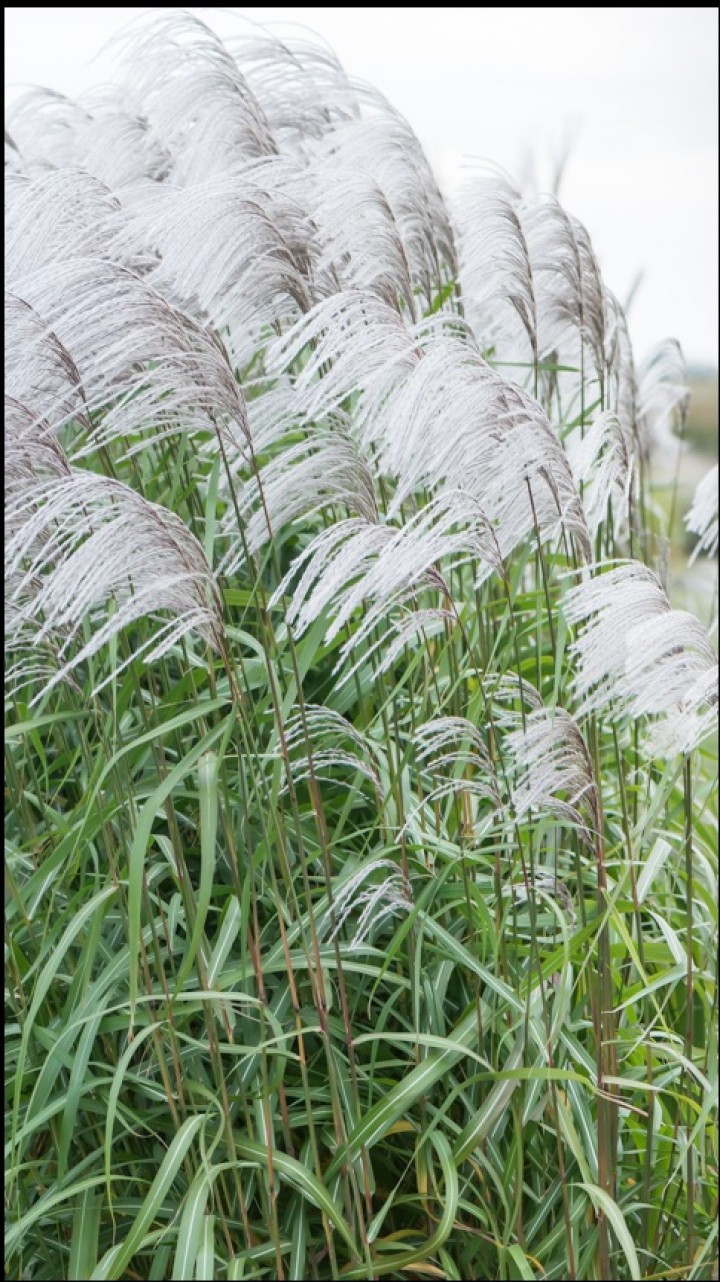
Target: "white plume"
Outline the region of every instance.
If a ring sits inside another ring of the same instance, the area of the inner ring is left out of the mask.
[[[699,483],[696,489],[692,505],[685,518],[685,524],[688,530],[698,535],[699,539],[690,559],[690,565],[701,551],[710,557],[717,553],[718,545],[718,465],[716,464]]]
[[[423,587],[447,597],[448,590],[437,564],[447,557],[455,566],[472,559],[479,575],[484,575],[488,558],[496,555],[476,506],[463,492],[446,492],[408,519],[401,527],[373,524],[355,517],[325,529],[300,553],[274,595],[272,605],[295,584],[288,612],[289,623],[301,634],[327,608],[331,616],[325,638],[329,644],[361,605],[365,615],[341,649],[338,667],[353,650],[366,640],[381,622],[386,626],[391,612],[413,600]]]
[[[238,497],[239,510],[245,526],[245,545],[251,553],[257,552],[292,522],[337,505],[370,522],[377,521],[377,507],[372,475],[338,415],[335,420],[317,425],[302,439],[282,450],[244,483]],[[230,549],[221,567],[224,573],[232,573],[242,561],[244,549],[238,542],[237,522],[234,507],[230,505],[221,523],[222,534],[229,540]]]
[[[456,254],[452,230],[444,201],[420,145],[410,127],[399,115],[389,108],[386,112],[340,124],[313,147],[312,156],[324,159],[328,163],[368,174],[380,188],[390,208],[404,248],[412,280],[424,293],[427,303],[431,303],[437,290],[456,275]]]
[[[351,950],[361,947],[372,931],[382,924],[388,917],[412,911],[413,902],[411,889],[398,865],[387,859],[374,859],[365,864],[347,879],[335,894],[332,915],[334,926],[329,939],[336,938],[343,925],[353,912],[361,911],[352,935]],[[379,883],[370,881],[374,874],[383,870],[388,872]]]
[[[363,443],[366,457],[376,456],[379,470],[396,482],[391,514],[416,490],[467,490],[495,533],[500,557],[504,558],[537,527],[540,534],[552,538],[563,524],[573,536],[583,559],[590,556],[590,535],[566,454],[538,403],[499,375],[484,362],[469,331],[459,322],[440,316],[414,326],[406,326],[395,310],[376,296],[347,291],[317,306],[270,351],[271,370],[289,369],[306,346],[313,346],[294,384],[305,418],[309,419],[356,398],[351,424]]]
[[[86,412],[103,409],[103,416],[96,418],[84,446],[75,447],[76,458],[110,440],[142,435],[128,452],[142,448],[147,432],[155,439],[178,432],[209,432],[224,424],[232,437],[247,429],[244,400],[220,341],[127,268],[97,259],[77,258],[16,281],[15,292],[32,307],[46,328],[19,354],[18,363],[46,368],[59,349],[71,360],[83,390]],[[61,368],[54,391],[50,389],[39,410],[55,428],[68,416],[66,374]],[[30,399],[18,392],[18,399]]]
[[[610,502],[616,535],[622,535],[631,512],[635,491],[635,458],[632,437],[616,414],[611,411],[597,413],[583,437],[579,432],[573,433],[567,444],[567,451],[574,476],[579,485],[583,484],[583,505],[591,534],[594,536],[607,517]]]
[[[591,758],[578,725],[569,713],[559,707],[554,709],[538,709],[530,713],[523,728],[508,734],[506,744],[515,761],[516,773],[512,799],[517,818],[522,821],[533,808],[555,816],[577,828],[591,845],[600,827],[599,797]]]
[[[611,716],[664,715],[669,721],[650,733],[650,744],[668,753],[688,751],[708,733],[714,719],[712,691],[717,680],[717,657],[706,631],[692,614],[672,609],[658,576],[638,562],[630,562],[582,582],[568,593],[565,605],[566,618],[582,629],[570,649],[578,665],[573,685],[582,713],[607,709]]]
[[[499,353],[516,356],[524,361],[537,359],[537,312],[530,255],[518,211],[521,196],[503,176],[474,176],[463,186],[454,205],[454,211],[459,227],[459,268],[466,313],[483,347],[497,345]]]
[[[211,178],[198,187],[171,189],[166,185],[148,189],[140,198],[136,198],[129,216],[129,238],[141,240],[157,252],[158,264],[150,279],[154,288],[172,301],[210,319],[216,330],[227,330],[236,365],[244,365],[266,344],[270,325],[287,327],[311,306],[310,282],[311,264],[316,251],[312,228],[301,204],[286,192],[296,177],[286,162],[275,158],[247,167],[232,177]]]
[[[644,360],[638,372],[638,416],[643,434],[647,439],[647,449],[656,449],[670,444],[674,430],[683,433],[690,399],[690,390],[687,383],[686,367],[679,343],[674,339],[667,339],[656,345]]]
[[[323,705],[305,704],[303,710],[292,714],[285,725],[285,744],[288,755],[288,764],[294,783],[314,777],[353,788],[352,780],[358,773],[372,784],[379,799],[380,793],[380,779],[376,749],[369,738],[364,735],[339,713]]]
[[[277,147],[261,107],[239,67],[218,37],[199,19],[186,13],[169,13],[124,40],[123,80],[133,111],[147,119],[150,136],[172,156],[172,181],[190,185],[201,183],[214,176],[232,173],[249,159],[276,153]]]
[[[218,644],[221,610],[217,589],[200,545],[180,519],[117,481],[74,468],[69,474],[38,483],[13,486],[5,505],[10,533],[5,552],[6,589],[12,606],[11,635],[31,636],[30,664],[34,663],[34,651],[48,639],[57,644],[61,666],[45,687],[43,694],[128,625],[146,615],[153,622],[152,634],[130,655],[152,662],[193,630],[214,646]],[[83,644],[79,635],[87,619],[90,637]]]

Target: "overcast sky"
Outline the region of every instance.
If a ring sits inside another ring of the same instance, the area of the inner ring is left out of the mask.
[[[566,141],[571,149],[560,195],[569,210],[587,223],[609,286],[623,301],[639,271],[644,275],[629,316],[636,350],[640,356],[659,338],[677,336],[690,362],[717,365],[718,297],[717,8],[554,8],[249,8],[192,10],[222,34],[238,28],[238,13],[258,23],[304,24],[332,45],[348,72],[377,85],[403,113],[414,127],[446,192],[456,188],[471,157],[491,159],[522,180],[533,166],[544,189]],[[6,8],[6,101],[18,95],[26,84],[42,84],[73,96],[111,75],[111,55],[96,56],[101,46],[126,24],[158,10],[134,8],[11,8]]]

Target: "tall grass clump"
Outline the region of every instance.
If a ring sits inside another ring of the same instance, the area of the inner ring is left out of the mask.
[[[554,195],[528,198],[497,170],[477,170],[449,210],[412,130],[379,93],[351,79],[326,49],[254,32],[224,46],[201,21],[167,13],[125,44],[118,83],[76,101],[34,90],[8,116],[6,254],[6,1271],[34,1279],[712,1278],[717,1267],[717,909],[717,661],[711,623],[674,607],[652,477],[653,449],[682,429],[688,398],[678,346],[668,341],[638,365],[622,307],[606,286],[587,231]],[[717,550],[717,492],[708,478],[685,520],[702,556]]]

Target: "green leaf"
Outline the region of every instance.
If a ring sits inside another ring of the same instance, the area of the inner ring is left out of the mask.
[[[594,1184],[581,1183],[577,1186],[583,1188],[593,1202],[597,1211],[604,1213],[625,1255],[630,1272],[631,1282],[639,1282],[642,1276],[638,1258],[632,1235],[617,1203],[606,1191]]]
[[[359,1258],[361,1254],[351,1230],[344,1217],[340,1208],[328,1191],[326,1186],[318,1180],[316,1176],[299,1161],[273,1148],[271,1154],[273,1169],[283,1177],[305,1198],[324,1214],[344,1239],[352,1254]],[[236,1141],[236,1148],[239,1155],[269,1170],[269,1156],[268,1149],[260,1143],[239,1137]]]
[[[176,1177],[179,1168],[193,1140],[205,1122],[205,1116],[196,1116],[187,1119],[181,1126],[174,1138],[165,1156],[141,1207],[125,1240],[107,1252],[92,1275],[93,1282],[102,1282],[106,1279],[116,1280],[122,1277],[162,1206],[166,1196]]]

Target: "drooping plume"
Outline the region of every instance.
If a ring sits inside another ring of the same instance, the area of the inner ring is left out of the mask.
[[[673,432],[683,435],[690,398],[685,362],[679,343],[674,339],[667,339],[656,345],[646,357],[638,371],[638,417],[647,452],[670,445]]]
[[[589,429],[582,435],[578,432],[573,434],[566,448],[575,479],[583,488],[583,504],[591,534],[595,535],[600,526],[606,519],[611,504],[614,529],[617,535],[621,535],[632,516],[636,477],[635,458],[632,437],[618,416],[610,410],[596,415]]]
[[[459,228],[459,268],[466,313],[482,346],[494,346],[502,356],[515,355],[518,360],[538,360],[537,309],[529,251],[518,210],[522,197],[502,175],[484,175],[471,178],[461,190],[454,209]]]
[[[691,565],[701,551],[711,558],[716,554],[718,547],[718,465],[716,464],[699,483],[696,489],[692,505],[685,518],[685,525],[689,531],[698,535],[699,539],[692,553],[690,560]]]
[[[407,122],[389,107],[387,111],[340,124],[323,138],[312,151],[313,157],[321,157],[328,163],[366,173],[376,182],[385,197],[401,239],[413,282],[422,291],[428,306],[442,287],[456,276],[456,253],[453,234],[444,200],[418,141]]]
[[[487,826],[503,813],[501,790],[494,763],[481,730],[466,717],[458,716],[435,717],[418,726],[413,735],[413,744],[421,781],[418,800],[407,815],[406,828],[420,843],[428,822],[437,827],[441,803],[445,803],[448,833],[471,839],[480,832],[481,820]]]
[[[229,573],[242,561],[245,547],[254,554],[273,538],[277,538],[291,522],[339,506],[370,522],[377,521],[377,506],[372,474],[342,422],[341,416],[335,415],[325,424],[318,424],[302,439],[281,450],[238,487],[238,506],[245,531],[244,545],[239,544],[235,509],[231,504],[222,523],[223,533],[231,545],[223,568]]]
[[[707,632],[692,614],[672,608],[658,576],[638,562],[628,562],[579,584],[568,593],[565,604],[566,618],[581,629],[570,650],[578,664],[573,686],[582,713],[604,710],[612,717],[660,716],[666,720],[650,730],[649,744],[663,754],[688,752],[713,729],[716,716],[718,660]]]
[[[443,560],[456,566],[471,560],[477,564],[479,574],[497,566],[497,554],[476,506],[463,492],[449,491],[437,497],[399,527],[353,518],[334,524],[316,536],[297,557],[270,602],[275,605],[285,593],[292,592],[287,621],[301,634],[326,610],[330,610],[326,639],[330,643],[362,605],[364,617],[340,649],[339,664],[371,636],[376,627],[389,625],[393,612],[403,610],[424,588],[434,595],[443,609],[448,599],[448,586],[438,566]]]
[[[367,862],[346,880],[335,895],[332,916],[334,925],[330,938],[336,938],[345,923],[355,911],[360,913],[354,927],[351,942],[351,949],[361,948],[372,930],[376,929],[389,917],[410,912],[413,906],[412,891],[400,868],[389,859],[377,859]],[[384,876],[377,882],[371,880],[375,874],[382,871]]]
[[[601,827],[599,796],[591,758],[581,732],[575,720],[567,711],[559,707],[554,709],[538,709],[530,713],[523,729],[518,729],[507,736],[507,745],[514,759],[516,772],[512,798],[517,819],[522,820],[535,808],[541,813],[549,813],[577,828],[591,845]]]
[[[571,534],[583,559],[590,559],[590,535],[566,453],[537,402],[516,385],[509,383],[483,360],[471,334],[461,322],[442,316],[408,327],[393,308],[375,296],[347,291],[316,307],[271,350],[270,370],[289,369],[306,346],[313,347],[295,380],[299,406],[307,419],[355,399],[350,423],[382,473],[395,483],[390,513],[398,512],[407,498],[419,490],[465,490],[494,531],[500,558],[507,557],[520,542],[535,532],[553,538],[562,527]]]
[[[128,218],[128,236],[153,247],[158,263],[151,277],[152,286],[171,301],[210,321],[217,333],[227,333],[236,364],[242,368],[267,342],[271,326],[286,328],[311,307],[311,265],[317,252],[313,229],[301,203],[292,194],[297,167],[276,157],[245,167],[239,176],[211,178],[201,185],[181,189],[151,188],[134,202]]]
[[[580,344],[586,349],[585,361],[601,378],[604,372],[606,335],[605,292],[600,271],[586,228],[552,196],[523,197],[506,176],[495,170],[469,179],[455,206],[461,247],[461,277],[468,302],[470,319],[478,326],[478,335],[497,345],[499,357],[524,364],[546,358],[557,352],[579,364]],[[521,367],[513,375],[520,381],[524,372]]]
[[[95,417],[84,442],[75,447],[76,458],[113,439],[126,440],[131,452],[142,447],[146,433],[154,440],[174,433],[228,429],[231,441],[247,430],[244,400],[220,341],[184,312],[173,306],[137,274],[115,263],[89,258],[75,258],[14,282],[18,298],[30,305],[42,323],[32,344],[19,355],[17,365],[46,366],[59,350],[70,360],[83,390],[85,415],[103,409],[103,414]],[[67,375],[61,369],[55,389],[50,388],[41,412],[56,427],[67,418]],[[135,433],[142,439],[129,444]]]
[[[132,109],[148,121],[149,134],[171,157],[171,180],[183,186],[202,183],[212,177],[234,172],[249,160],[276,153],[277,147],[262,108],[237,64],[220,39],[196,16],[169,13],[126,40],[123,81]]]
[[[287,755],[286,764],[294,784],[311,778],[332,782],[353,789],[355,776],[359,775],[371,784],[379,795],[380,780],[376,746],[337,711],[322,705],[306,704],[289,718],[284,728],[284,742]]]
[[[179,518],[117,481],[74,468],[65,475],[38,484],[36,479],[13,486],[5,506],[10,533],[5,552],[6,588],[11,606],[10,637],[29,639],[28,661],[32,667],[36,652],[49,638],[57,647],[59,667],[44,688],[43,694],[95,653],[112,637],[143,617],[151,621],[150,635],[133,649],[120,668],[138,656],[151,663],[192,631],[217,648],[222,610],[213,576],[198,542]],[[82,628],[87,623],[90,639],[83,640]]]

